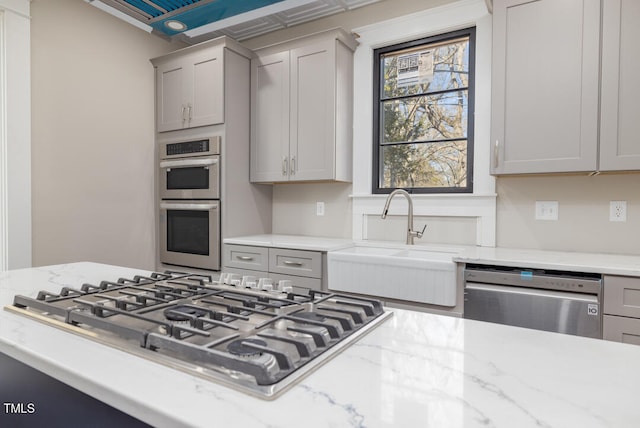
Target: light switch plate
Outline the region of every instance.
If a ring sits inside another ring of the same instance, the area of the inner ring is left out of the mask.
[[[325,212],[325,206],[324,202],[317,202],[316,207],[316,215],[319,216],[324,216]]]
[[[535,206],[535,220],[549,220],[554,221],[558,220],[558,216],[559,206],[558,201],[536,201]]]

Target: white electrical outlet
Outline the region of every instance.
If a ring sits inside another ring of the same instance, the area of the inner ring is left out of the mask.
[[[559,206],[558,201],[536,201],[535,206],[535,220],[551,220],[553,221],[558,220],[558,216]]]
[[[319,216],[324,216],[325,212],[325,206],[324,202],[317,202],[316,207],[316,215]]]
[[[613,222],[626,222],[627,216],[627,201],[610,201],[610,215],[609,220]]]

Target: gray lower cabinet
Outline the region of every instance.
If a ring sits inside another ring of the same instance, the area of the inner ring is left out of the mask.
[[[324,270],[326,256],[324,252],[291,249],[223,244],[223,271],[227,273],[235,273],[241,275],[272,278],[275,282],[282,280],[291,280],[295,291],[299,293],[305,293],[310,289],[319,290],[326,290]]]
[[[640,278],[619,276],[605,275],[604,280],[604,306],[603,329],[603,338],[607,340],[640,345]]]

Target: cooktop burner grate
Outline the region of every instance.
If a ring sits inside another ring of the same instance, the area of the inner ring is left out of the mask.
[[[58,294],[42,290],[35,298],[16,295],[12,310],[141,356],[224,383],[265,398],[273,398],[297,380],[391,315],[377,300],[312,290],[307,294],[293,293],[289,287],[279,291],[270,280],[267,290],[245,287],[238,281],[213,281],[210,276],[170,271],[103,282],[97,285],[85,284],[78,288],[63,287]],[[223,274],[221,278],[231,278]]]

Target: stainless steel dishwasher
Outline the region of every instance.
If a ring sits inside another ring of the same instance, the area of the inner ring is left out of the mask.
[[[464,318],[595,338],[602,338],[602,315],[601,311],[602,277],[598,274],[593,274],[520,268],[478,265],[467,265],[464,272],[465,283],[464,300]]]

